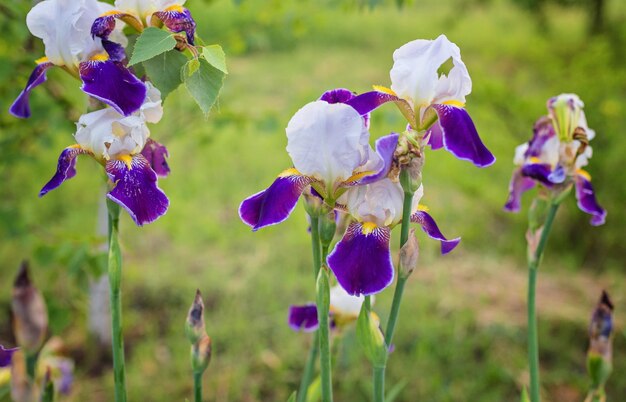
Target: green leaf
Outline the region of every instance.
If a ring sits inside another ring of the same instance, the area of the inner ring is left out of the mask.
[[[190,59],[186,64],[185,69],[187,76],[191,76],[192,75],[199,69],[200,65],[200,63],[198,59]]]
[[[529,397],[528,394],[526,387],[525,386],[522,390],[521,398],[521,402],[531,402]]]
[[[203,47],[202,56],[206,59],[209,64],[223,72],[223,73],[228,74],[225,57],[225,53],[220,45],[212,45]]]
[[[307,397],[306,401],[309,402],[319,402],[321,399],[321,377],[318,375],[315,379],[309,386],[307,392]]]
[[[223,82],[225,74],[218,69],[212,66],[205,59],[199,59],[200,66],[196,72],[190,75],[187,72],[187,64],[182,68],[181,73],[186,86],[189,92],[205,115],[207,115],[216,101]]]
[[[357,339],[363,350],[366,356],[372,363],[376,367],[381,367],[386,364],[387,356],[387,347],[385,343],[384,337],[376,322],[372,319],[368,303],[363,303],[357,322],[357,326],[356,331]]]
[[[296,400],[297,391],[294,391],[290,396],[287,401],[288,402],[295,402]]]
[[[408,384],[407,380],[403,380],[392,387],[385,397],[385,402],[393,402],[397,399],[401,392]]]
[[[174,48],[176,44],[173,34],[172,34],[158,28],[150,27],[144,30],[137,40],[134,47],[132,56],[129,63],[130,66],[153,58]]]
[[[161,92],[161,96],[163,100],[182,83],[181,74],[181,70],[187,61],[187,58],[181,53],[176,50],[170,50],[142,63],[150,80]]]

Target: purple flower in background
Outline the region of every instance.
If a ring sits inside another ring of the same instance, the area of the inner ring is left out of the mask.
[[[125,56],[122,46],[92,38],[90,32],[91,25],[97,16],[111,8],[108,4],[94,0],[44,0],[33,7],[26,17],[27,26],[33,35],[43,40],[46,56],[36,61],[36,65],[26,85],[9,109],[10,113],[17,117],[24,118],[30,117],[31,113],[29,102],[30,92],[37,86],[46,81],[46,72],[50,67],[57,66],[62,68],[83,81],[82,90],[89,95],[109,105],[121,114],[128,116],[140,108],[146,96],[146,88],[143,82],[133,75],[122,63]],[[125,44],[126,39],[119,31],[109,32],[117,41]]]
[[[426,136],[432,149],[444,148],[460,159],[469,161],[480,167],[485,167],[495,163],[495,158],[482,142],[470,117],[464,108],[466,96],[471,92],[472,82],[466,67],[461,59],[459,47],[448,40],[444,34],[433,40],[415,40],[404,45],[395,51],[393,55],[394,64],[390,72],[391,88],[375,86],[373,91],[362,94],[347,102],[362,114],[368,113],[387,102],[395,102],[413,130],[426,130]]]
[[[241,219],[255,230],[284,221],[291,213],[295,207],[301,194],[311,185],[315,193],[332,205],[346,190],[356,185],[363,185],[386,177],[391,167],[393,155],[398,139],[398,134],[393,134],[380,138],[376,143],[376,152],[370,147],[367,120],[349,106],[341,102],[343,97],[350,97],[349,91],[342,89],[328,92],[322,96],[322,100],[309,103],[299,110],[291,119],[286,130],[288,143],[287,150],[295,167],[286,170],[279,174],[277,179],[266,189],[245,199],[239,209]]]
[[[581,168],[587,165],[592,155],[592,149],[588,144],[595,136],[595,131],[588,127],[583,109],[583,103],[576,94],[562,94],[552,98],[548,102],[549,115],[541,117],[535,124],[532,139],[516,148],[514,162],[517,167],[513,173],[509,188],[509,196],[504,208],[510,212],[519,212],[521,205],[521,197],[523,193],[538,185],[554,192],[561,192],[574,185],[579,208],[592,216],[591,225],[598,226],[605,222],[607,212],[597,202],[589,173]]]
[[[340,285],[351,295],[370,295],[380,292],[393,281],[394,271],[390,248],[390,234],[393,227],[401,222],[404,194],[400,184],[387,178],[364,186],[352,188],[338,200],[357,221],[349,225],[342,239],[337,243],[327,259],[329,267],[335,275]],[[461,238],[447,240],[440,231],[433,218],[426,212],[427,208],[418,204],[424,192],[421,186],[414,195],[411,221],[419,224],[429,237],[441,241],[441,254],[446,254],[454,249]]]
[[[7,367],[11,365],[12,357],[14,353],[19,349],[17,348],[11,348],[7,349],[2,345],[0,345],[0,368]]]
[[[77,124],[77,130],[74,136],[77,143],[63,150],[59,158],[56,173],[40,192],[40,197],[59,186],[66,180],[72,178],[75,174],[76,157],[81,154],[86,154],[91,156],[104,166],[113,186],[107,197],[122,206],[131,216],[138,226],[154,221],[166,212],[169,205],[169,200],[157,184],[157,176],[165,176],[170,171],[164,158],[168,155],[165,147],[148,138],[150,133],[146,123],[156,123],[162,118],[162,110],[160,92],[148,82],[148,95],[145,102],[135,114],[125,117],[110,107],[82,115]]]

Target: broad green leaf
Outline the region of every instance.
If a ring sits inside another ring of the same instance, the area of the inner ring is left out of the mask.
[[[190,59],[186,64],[185,69],[187,76],[191,76],[192,75],[199,69],[200,65],[200,63],[198,59]]]
[[[321,377],[318,375],[315,379],[309,386],[307,392],[307,397],[306,401],[309,402],[319,402],[321,399]]]
[[[296,400],[297,393],[295,390],[290,396],[288,400],[286,401],[289,402],[295,402]]]
[[[176,41],[172,33],[153,27],[149,27],[144,30],[137,40],[134,47],[132,56],[129,63],[130,66],[153,58],[163,53],[173,49],[176,45]]]
[[[212,45],[203,47],[202,56],[206,59],[209,64],[218,69],[226,74],[228,74],[225,57],[225,53],[220,45]]]
[[[186,87],[205,115],[207,115],[216,101],[223,82],[225,74],[218,69],[212,66],[205,59],[199,59],[200,66],[196,72],[190,75],[187,75],[186,68],[182,68],[181,73]]]
[[[370,311],[366,304],[368,303],[363,303],[357,322],[356,334],[359,343],[363,349],[366,356],[372,363],[376,367],[381,367],[386,364],[387,354],[387,347],[385,343],[384,337],[376,322],[372,319]]]
[[[161,92],[161,97],[163,100],[182,83],[181,74],[181,70],[187,61],[187,58],[181,53],[176,50],[170,50],[142,63],[150,80]]]

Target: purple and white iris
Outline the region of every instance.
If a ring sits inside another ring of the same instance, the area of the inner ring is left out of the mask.
[[[387,178],[364,186],[351,188],[338,201],[356,221],[350,224],[342,237],[328,257],[327,263],[342,287],[351,295],[371,295],[379,292],[392,283],[395,272],[390,251],[390,239],[391,231],[402,219],[404,193],[400,184]],[[441,253],[446,254],[453,250],[460,241],[460,237],[450,240],[446,239],[425,207],[419,204],[424,192],[421,185],[414,195],[411,216],[411,221],[419,224],[428,236],[441,242]]]
[[[108,32],[118,43],[91,37],[91,26],[97,16],[111,9],[111,5],[94,0],[45,0],[35,5],[26,18],[27,26],[33,35],[43,40],[46,56],[36,61],[36,65],[25,87],[10,108],[10,113],[17,117],[24,118],[30,117],[31,113],[29,102],[30,92],[37,86],[46,81],[46,71],[53,66],[60,67],[83,81],[81,89],[86,93],[114,108],[117,112],[125,116],[129,116],[140,108],[146,97],[146,85],[122,64],[126,54],[119,43],[126,44],[126,39],[119,30]]]
[[[147,82],[148,94],[142,106],[133,115],[125,117],[110,107],[82,115],[77,124],[77,130],[74,136],[77,143],[63,150],[59,158],[56,173],[40,192],[40,198],[75,175],[76,157],[81,154],[88,154],[104,166],[113,186],[107,197],[121,206],[128,212],[138,226],[154,221],[166,212],[170,201],[157,184],[157,176],[165,176],[170,172],[164,157],[168,156],[165,147],[150,139],[147,123],[157,123],[163,115],[159,90]]]
[[[602,225],[605,221],[607,213],[597,202],[589,173],[581,168],[587,165],[593,153],[589,143],[595,136],[595,131],[588,127],[580,98],[574,94],[562,94],[548,100],[548,116],[544,116],[535,123],[532,139],[516,148],[514,162],[517,167],[513,173],[509,188],[509,196],[504,208],[510,212],[518,212],[521,206],[521,195],[532,188],[537,184],[553,192],[561,192],[574,185],[579,208],[592,216],[590,223],[595,226]]]
[[[461,59],[459,47],[448,40],[444,34],[433,40],[415,40],[404,45],[395,51],[393,55],[394,64],[390,72],[391,88],[376,86],[373,91],[362,94],[347,102],[363,115],[388,102],[394,102],[408,122],[412,130],[424,131],[429,144],[433,150],[444,148],[460,159],[469,161],[480,167],[485,167],[495,163],[495,158],[482,142],[470,117],[464,107],[467,95],[471,92],[472,82],[465,65]],[[448,72],[443,71],[449,64],[453,65]]]

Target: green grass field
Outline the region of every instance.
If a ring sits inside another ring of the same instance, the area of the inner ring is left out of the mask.
[[[458,44],[474,82],[467,106],[484,141],[499,160],[492,168],[480,170],[441,151],[427,153],[424,201],[446,235],[464,237],[459,248],[449,256],[439,256],[436,244],[420,232],[420,268],[409,280],[388,372],[388,390],[398,391],[397,401],[447,401],[517,402],[522,385],[528,383],[525,337],[525,213],[513,216],[502,211],[512,167],[513,147],[529,138],[534,120],[545,112],[545,99],[562,92],[577,92],[585,102],[589,125],[597,131],[590,169],[600,200],[610,213],[605,227],[592,228],[571,198],[559,212],[540,275],[538,294],[542,378],[546,402],[582,401],[586,391],[585,357],[588,319],[602,288],[612,293],[616,307],[614,373],[607,387],[610,402],[619,402],[626,393],[626,302],[623,264],[624,184],[612,181],[624,162],[625,143],[620,139],[626,122],[625,7],[610,1],[607,14],[620,30],[595,38],[586,37],[584,11],[573,9],[549,8],[550,31],[540,32],[531,15],[506,2],[477,3],[425,1],[399,10],[390,6],[358,10],[329,5],[246,1],[239,8],[224,0],[207,5],[191,0],[187,4],[198,20],[200,35],[208,42],[222,43],[227,51],[229,72],[218,106],[206,121],[181,87],[166,100],[164,120],[152,128],[152,137],[168,146],[172,174],[159,183],[171,199],[170,211],[156,223],[138,229],[126,215],[121,222],[124,268],[123,289],[129,401],[183,401],[192,395],[188,345],[183,332],[184,319],[197,287],[205,296],[207,329],[214,342],[213,359],[204,379],[207,401],[285,401],[297,387],[312,336],[291,332],[286,323],[288,305],[315,299],[305,212],[300,205],[288,222],[253,233],[238,219],[237,208],[242,199],[268,185],[280,171],[290,166],[284,128],[294,112],[329,88],[346,87],[362,93],[375,84],[387,85],[392,51],[413,38],[433,38],[443,33]],[[94,359],[86,329],[87,272],[94,269],[101,240],[96,234],[97,206],[103,192],[102,168],[87,158],[78,162],[79,175],[39,201],[35,194],[53,172],[59,151],[71,142],[72,124],[62,123],[63,111],[6,124],[4,144],[21,153],[5,160],[1,167],[0,240],[0,311],[9,312],[11,279],[23,258],[31,259],[34,277],[49,303],[52,334],[62,336],[77,364],[77,379],[69,401],[112,401],[113,384],[108,359]],[[334,383],[337,401],[369,401],[371,384],[369,366],[350,330],[337,346]],[[375,112],[371,130],[373,138],[404,127],[391,104]],[[390,288],[378,297],[374,308],[385,322],[393,294]],[[0,320],[0,340],[10,339],[8,312]],[[34,105],[44,108],[51,97],[42,90],[34,95]],[[31,130],[33,138],[12,140],[20,130]],[[72,100],[81,97],[77,90],[66,95]],[[3,95],[3,109],[11,96]],[[28,76],[25,67],[18,82]],[[62,77],[53,71],[50,81]]]

